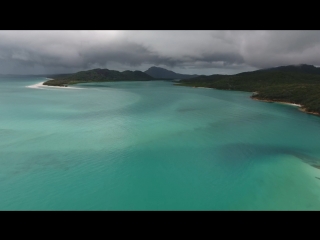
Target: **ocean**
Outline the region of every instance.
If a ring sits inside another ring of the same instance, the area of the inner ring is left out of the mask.
[[[30,88],[26,87],[46,80],[42,77],[0,77],[0,210],[320,210],[320,168],[320,121],[320,117],[303,113],[293,106],[277,103],[267,103],[249,99],[252,93],[176,86],[170,81],[118,82],[79,84],[71,88]]]

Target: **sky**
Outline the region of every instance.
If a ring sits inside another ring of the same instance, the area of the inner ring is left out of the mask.
[[[286,31],[282,30],[272,31],[255,31],[221,30],[217,31],[205,30],[198,31],[192,30],[132,30],[128,31],[120,30],[88,30],[84,31],[74,30],[66,30],[58,31],[48,30],[26,31],[16,30],[14,31],[0,31],[0,74],[46,74],[69,73],[96,68],[106,68],[119,71],[130,70],[139,70],[144,71],[153,66],[162,67],[179,73],[212,75],[213,74],[233,74],[241,72],[286,65],[307,64],[320,66],[320,31]]]

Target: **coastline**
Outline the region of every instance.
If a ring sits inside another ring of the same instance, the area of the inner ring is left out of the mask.
[[[320,113],[314,112],[310,112],[305,109],[306,108],[300,107],[299,110],[305,113],[314,115],[319,116],[320,116]]]
[[[179,86],[189,87],[196,88],[210,89],[214,89],[216,88],[206,87],[200,87],[194,86],[184,85],[178,82],[176,83],[175,83],[172,85]]]
[[[26,86],[26,88],[41,89],[48,89],[52,88],[59,89],[82,89],[84,88],[69,87],[70,86],[65,87],[59,86],[52,86],[44,85],[42,84],[46,82],[39,82],[41,83],[37,83],[32,85]]]
[[[317,116],[320,116],[320,113],[307,111],[306,108],[302,107],[304,106],[300,104],[297,104],[289,102],[276,101],[268,100],[259,99],[255,97],[251,97],[251,99],[259,101],[267,102],[272,103],[279,103],[292,106],[297,107],[298,107],[298,110],[305,113]]]
[[[254,100],[265,102],[274,103],[278,103],[293,106],[298,108],[298,110],[304,113],[310,114],[316,116],[320,116],[320,113],[316,112],[311,112],[306,110],[306,109],[303,105],[289,102],[277,101],[261,99],[257,98],[256,95],[258,95],[258,92],[254,91],[256,92],[252,92],[252,96],[250,98]],[[179,86],[183,86],[197,88],[202,88],[215,89],[217,88],[205,87],[200,87],[187,85],[179,84],[175,84],[173,85]],[[216,89],[219,90],[223,90],[221,89]]]
[[[254,97],[250,97],[254,100],[266,102],[273,103],[279,103],[287,105],[289,105],[301,108],[302,106],[302,105],[289,102],[277,101],[268,100],[260,99]]]
[[[205,87],[193,87],[196,88],[200,88],[207,89],[211,89],[213,88]]]

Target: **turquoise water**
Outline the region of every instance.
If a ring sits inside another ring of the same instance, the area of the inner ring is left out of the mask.
[[[254,101],[249,98],[250,93],[175,86],[166,81],[78,84],[79,89],[34,89],[24,87],[46,80],[42,78],[0,78],[0,210],[320,210],[320,170],[310,165],[320,165],[320,118],[298,111],[296,107],[280,104]]]

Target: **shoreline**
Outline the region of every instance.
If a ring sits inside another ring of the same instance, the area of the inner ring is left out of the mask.
[[[289,102],[277,101],[270,100],[260,99],[254,97],[250,97],[254,100],[266,102],[273,103],[278,103],[288,105],[297,107],[301,108],[302,106],[301,104],[297,104]]]
[[[275,103],[279,103],[292,106],[297,107],[298,107],[298,110],[304,113],[311,114],[311,115],[320,116],[320,113],[314,112],[310,112],[305,109],[307,108],[304,108],[301,104],[297,104],[289,102],[276,101],[268,100],[259,99],[254,97],[251,97],[251,99],[264,102]]]
[[[193,87],[196,88],[200,88],[207,89],[211,89],[213,88],[205,87]]]
[[[200,87],[194,86],[184,85],[178,82],[177,82],[172,85],[179,86],[189,87],[196,88],[210,89],[214,89],[216,88],[206,87]]]
[[[69,87],[70,86],[65,87],[59,86],[52,86],[44,85],[42,84],[46,82],[39,82],[41,83],[37,83],[32,85],[26,86],[26,88],[41,89],[48,89],[52,88],[59,89],[82,89],[84,88]]]
[[[305,108],[302,107],[298,109],[300,110],[300,111],[305,113],[310,114],[317,116],[320,116],[320,113],[314,112],[310,112],[305,109]]]
[[[313,112],[307,111],[303,105],[289,102],[277,101],[268,100],[260,99],[254,96],[258,95],[258,92],[254,91],[256,92],[252,92],[252,96],[249,97],[252,99],[258,101],[273,103],[279,103],[292,106],[297,107],[299,111],[316,116],[320,117],[320,113],[316,112]],[[179,86],[183,86],[197,88],[204,88],[213,89],[222,90],[224,89],[220,89],[208,87],[200,87],[185,85],[179,84],[175,84],[173,85]],[[248,91],[243,91],[246,92]]]

